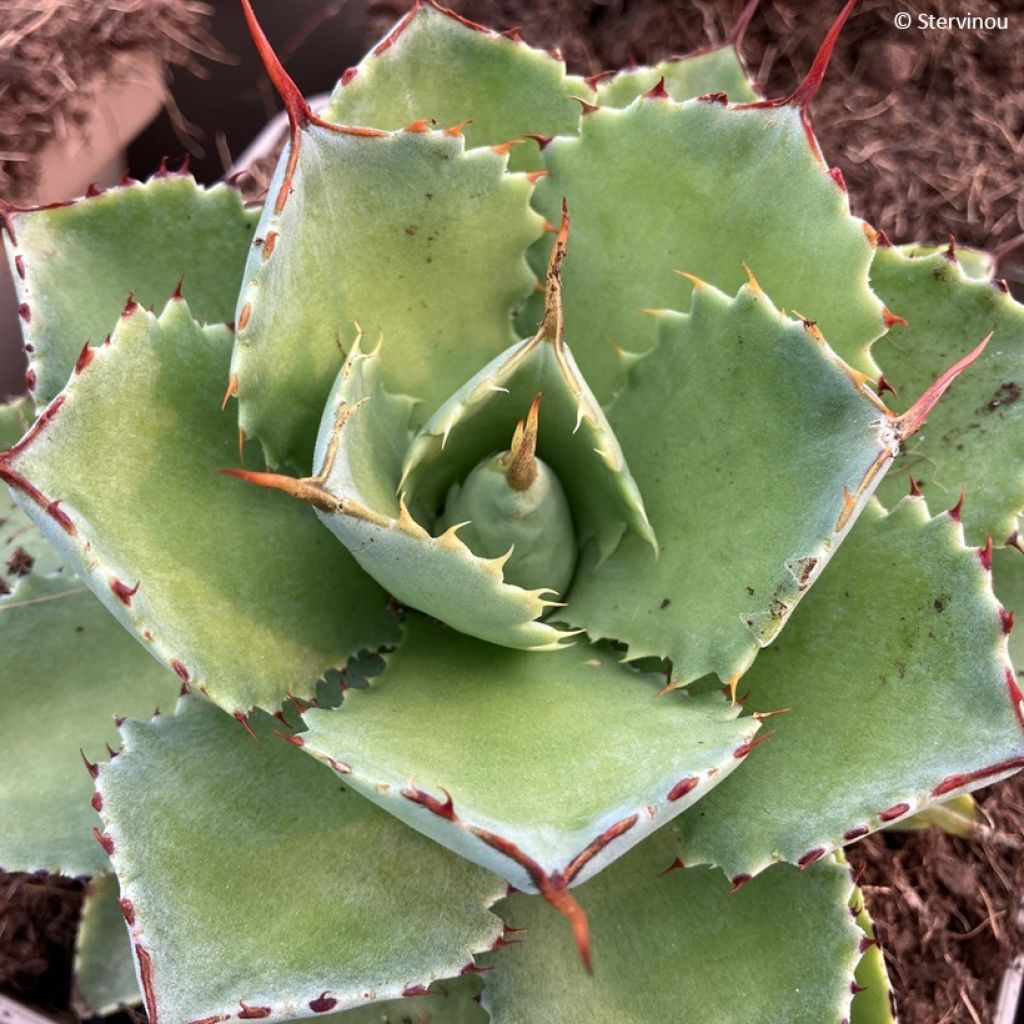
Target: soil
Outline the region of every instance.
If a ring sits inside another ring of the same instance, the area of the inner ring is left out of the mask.
[[[1024,285],[1024,249],[1012,248],[1024,225],[1024,7],[1018,2],[936,0],[926,8],[932,14],[1008,15],[1010,28],[1000,33],[897,31],[892,22],[895,10],[923,10],[921,3],[863,0],[844,31],[823,90],[814,102],[813,119],[826,157],[843,171],[854,211],[899,241],[957,239],[961,244],[1003,249],[998,270],[1017,290]],[[1024,861],[1017,847],[1024,839],[1024,779],[1023,775],[979,794],[979,800],[1001,841],[966,841],[931,830],[911,834],[881,833],[848,848],[884,947],[904,1024],[976,1024],[991,1021],[998,987],[1007,965],[1024,946],[1019,913],[1024,884]],[[461,14],[501,30],[518,26],[529,43],[562,48],[571,70],[588,74],[633,63],[648,63],[720,39],[739,13],[740,0],[673,2],[655,0],[449,0]],[[21,875],[0,876],[0,991],[54,1011],[67,1012],[71,948],[81,900],[80,883]],[[752,72],[767,95],[784,95],[805,72],[826,29],[826,11],[840,6],[763,0],[742,48]],[[407,6],[390,0],[371,0],[367,17],[369,36],[381,35]]]

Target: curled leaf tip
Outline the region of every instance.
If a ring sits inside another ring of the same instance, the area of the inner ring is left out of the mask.
[[[982,355],[992,335],[991,331],[974,349],[955,363],[940,375],[936,380],[906,412],[896,418],[895,424],[902,440],[910,437],[922,427],[931,411],[942,396],[961,373]]]

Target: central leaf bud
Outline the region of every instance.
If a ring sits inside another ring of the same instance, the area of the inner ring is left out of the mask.
[[[474,467],[462,483],[450,487],[438,526],[442,530],[464,523],[458,536],[476,555],[492,559],[513,551],[502,571],[506,581],[525,589],[548,589],[562,597],[573,577],[577,555],[577,545],[569,502],[555,472],[536,456],[540,395],[536,395],[526,419],[518,422],[509,450],[488,457]]]

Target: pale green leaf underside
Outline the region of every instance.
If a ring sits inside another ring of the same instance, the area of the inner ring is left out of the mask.
[[[553,222],[565,196],[572,219],[573,249],[563,274],[567,341],[598,398],[605,401],[623,376],[616,348],[639,353],[655,343],[655,325],[641,310],[680,306],[680,283],[673,270],[686,271],[732,293],[744,282],[744,261],[777,305],[816,321],[834,349],[859,370],[873,371],[868,345],[883,331],[882,306],[867,285],[873,247],[862,222],[850,215],[848,200],[811,149],[798,111],[790,107],[745,110],[694,100],[681,104],[665,99],[641,99],[622,110],[604,108],[584,117],[580,137],[555,139],[543,152],[549,176],[538,181],[533,205]]]
[[[246,209],[237,189],[220,185],[204,190],[190,176],[175,174],[121,187],[66,205],[11,214],[11,227],[18,242],[7,247],[20,303],[27,304],[30,318],[23,325],[23,336],[30,349],[29,365],[36,378],[34,398],[44,405],[63,388],[86,341],[99,344],[112,330],[131,290],[140,304],[161,308],[171,296],[181,275],[185,276],[183,291],[199,321],[224,324],[232,319],[246,257],[259,211]]]
[[[346,85],[338,84],[323,116],[334,123],[398,130],[420,118],[434,119],[441,128],[469,121],[464,130],[468,146],[477,147],[506,143],[528,133],[547,135],[576,134],[582,108],[571,96],[592,99],[592,91],[580,80],[566,76],[564,63],[550,55],[492,31],[467,25],[428,2],[418,6],[361,62]],[[527,171],[541,166],[535,145],[517,146],[510,155],[510,168]]]
[[[680,692],[655,697],[665,678],[639,672],[622,664],[612,652],[580,642],[558,653],[538,654],[495,648],[415,616],[407,622],[402,643],[367,689],[349,691],[340,710],[307,712],[304,749],[336,768],[346,783],[423,833],[498,873],[522,890],[536,891],[535,881],[523,867],[473,833],[481,828],[514,844],[548,874],[563,870],[608,829],[634,817],[634,823],[601,851],[573,881],[588,878],[707,792],[742,762],[742,748],[757,733],[757,721],[737,718],[739,709],[717,692],[699,697]],[[415,797],[417,789],[444,804],[447,792],[453,802],[452,818],[432,811]]]
[[[18,499],[84,581],[153,654],[233,713],[255,706],[275,710],[288,695],[310,697],[325,669],[343,666],[350,654],[396,639],[395,625],[386,612],[386,596],[322,528],[308,509],[280,494],[263,492],[217,473],[237,460],[232,417],[221,412],[219,392],[232,347],[229,329],[198,326],[181,300],[169,303],[159,319],[140,309],[120,320],[111,345],[97,347],[88,366],[69,383],[58,411],[33,442],[15,456],[12,467],[68,516],[73,534],[21,492]]]
[[[662,313],[659,345],[635,365],[629,384],[607,411],[644,499],[660,549],[659,557],[632,535],[625,536],[614,554],[594,569],[585,561],[577,573],[563,617],[594,635],[628,643],[631,657],[653,655],[673,659],[673,681],[687,683],[711,671],[724,681],[748,668],[759,647],[769,643],[832,554],[892,454],[895,437],[887,412],[812,331],[781,315],[764,293],[748,284],[732,299],[705,285],[694,291],[691,314]]]
[[[751,692],[748,707],[761,711],[785,707],[793,709],[773,722],[776,735],[757,752],[757,759],[738,783],[728,780],[682,820],[682,858],[688,863],[718,863],[731,875],[756,873],[778,859],[796,862],[816,851],[826,851],[952,795],[999,780],[1024,759],[1024,736],[1007,689],[1007,648],[990,582],[976,550],[963,547],[959,525],[943,512],[931,520],[923,498],[906,498],[888,515],[872,502],[826,573],[778,641],[760,657],[742,685]]]
[[[41,574],[54,573],[62,567],[56,552],[14,500],[7,488],[1,488],[0,493],[0,596],[11,590],[31,559],[31,571]],[[0,405],[0,453],[16,443],[30,427],[35,417],[33,404],[30,398],[24,397]]]
[[[317,509],[317,516],[348,549],[367,572],[401,602],[435,616],[460,631],[502,645],[540,650],[557,645],[565,634],[538,620],[550,603],[543,590],[529,591],[503,582],[503,557],[488,559],[478,557],[450,530],[435,538],[413,518],[398,497],[402,458],[408,443],[409,399],[388,393],[381,383],[384,368],[378,351],[364,355],[357,344],[343,368],[327,404],[316,451],[317,483],[341,506],[336,510]]]
[[[106,869],[106,858],[91,834],[98,820],[90,805],[92,787],[78,751],[97,757],[106,742],[117,742],[114,715],[149,715],[157,705],[170,706],[181,682],[150,658],[78,580],[33,574],[23,579],[0,603],[0,716],[5,734],[0,749],[0,866],[9,871],[46,870],[71,876],[90,875]]]
[[[860,991],[856,992],[851,1004],[850,1024],[896,1024],[895,1002],[882,948],[876,943],[865,950],[855,971],[855,984]],[[866,906],[862,891],[855,888],[851,901],[851,908],[856,914],[857,925],[867,939],[874,941],[876,936],[874,925]]]
[[[606,107],[624,107],[663,79],[665,89],[672,99],[680,102],[709,94],[724,92],[730,101],[736,103],[756,101],[759,97],[735,48],[731,45],[725,45],[701,52],[663,61],[653,66],[625,70],[600,83],[597,88],[597,104]]]
[[[177,1024],[216,1015],[238,1018],[246,1006],[265,1008],[268,1021],[315,1015],[323,992],[338,1010],[400,996],[404,989],[455,975],[496,938],[501,925],[486,909],[504,887],[499,879],[416,834],[339,784],[334,776],[271,733],[269,716],[254,715],[255,742],[237,723],[197,695],[181,699],[175,714],[143,723],[130,720],[121,728],[126,745],[118,757],[101,767],[97,784],[122,895],[132,906],[131,938],[151,1020]]]
[[[123,1007],[137,1005],[141,1000],[126,924],[119,902],[119,889],[116,877],[108,873],[92,878],[86,892],[79,929],[76,940],[74,965],[75,1001],[81,1016],[103,1016],[114,1013]]]
[[[872,285],[893,312],[909,320],[909,326],[896,326],[873,350],[886,377],[899,392],[893,407],[902,410],[937,373],[970,350],[989,332],[995,332],[985,352],[940,401],[919,434],[911,439],[878,494],[886,505],[894,504],[906,491],[908,473],[915,477],[934,508],[955,505],[962,487],[967,495],[962,516],[968,541],[982,545],[988,533],[1001,545],[1017,529],[1018,515],[1024,508],[1024,332],[1024,308],[990,280],[976,278],[941,254],[913,258],[897,248],[878,248],[871,270]]]
[[[523,419],[535,395],[542,394],[537,454],[554,471],[565,490],[574,514],[577,542],[581,545],[594,538],[602,558],[608,556],[629,528],[655,549],[656,543],[641,496],[605,414],[581,376],[569,349],[539,334],[533,338],[511,347],[478,372],[438,409],[414,439],[403,463],[403,490],[410,509],[421,506],[427,515],[435,515],[451,486],[464,480],[474,466],[492,453],[508,449],[517,421]]]
[[[494,970],[486,975],[485,999],[493,1024],[652,1024],[684,1021],[688,1024],[818,1024],[847,1017],[861,933],[847,910],[852,887],[848,871],[831,862],[803,872],[780,865],[732,895],[722,873],[705,867],[670,871],[678,838],[671,824],[575,893],[590,920],[594,951],[594,974],[588,977],[570,945],[562,941],[558,922],[538,897],[514,894],[495,908],[510,926],[527,929],[515,942],[480,959]]]
[[[319,417],[358,324],[371,340],[381,339],[387,387],[421,400],[417,415],[423,419],[465,379],[467,368],[481,365],[512,342],[511,311],[529,294],[535,282],[525,262],[525,248],[541,234],[541,219],[528,208],[532,188],[525,176],[504,174],[506,158],[489,150],[464,151],[465,140],[435,132],[403,132],[377,137],[354,136],[310,124],[300,134],[300,151],[289,197],[281,212],[276,207],[291,149],[284,152],[257,232],[265,243],[251,254],[239,303],[238,334],[231,372],[237,376],[240,424],[247,436],[260,438],[271,464],[291,463],[302,472],[309,468]]]

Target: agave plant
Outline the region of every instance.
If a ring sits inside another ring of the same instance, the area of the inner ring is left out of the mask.
[[[325,1016],[344,1024],[368,1021],[893,1021],[883,963],[841,848],[1013,772],[1024,764],[1023,704],[1010,657],[1012,604],[1024,591],[1016,521],[1024,505],[1024,315],[984,253],[895,244],[851,213],[842,177],[821,155],[808,114],[852,1],[843,9],[806,78],[784,99],[762,99],[738,56],[746,15],[725,44],[662,64],[584,80],[568,75],[559,59],[423,0],[340,83],[321,115],[307,106],[242,0],[256,45],[288,113],[291,134],[264,204],[247,207],[230,184],[206,188],[170,171],[48,208],[2,208],[30,363],[30,396],[2,408],[5,592],[0,602],[4,742],[0,864],[92,878],[79,945],[79,996],[100,1012],[141,995],[153,1024]]]

